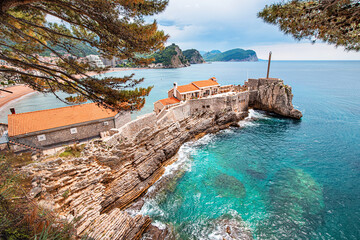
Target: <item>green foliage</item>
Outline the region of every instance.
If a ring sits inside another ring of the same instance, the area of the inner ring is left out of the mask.
[[[257,15],[265,21],[265,22],[279,26],[281,31],[294,37],[298,40],[304,39],[308,39],[313,42],[320,40],[339,46],[343,46],[348,50],[360,51],[360,2],[357,0],[310,0],[305,1],[293,0],[291,1],[283,2],[267,6]]]
[[[115,110],[127,110],[132,111],[140,109],[144,106],[145,98],[152,88],[134,88],[145,79],[133,79],[133,75],[126,77],[106,77],[98,79],[87,74],[90,69],[100,73],[107,69],[93,69],[90,63],[84,59],[76,59],[91,52],[95,49],[100,56],[110,59],[114,57],[121,59],[128,59],[137,65],[149,63],[150,59],[140,57],[154,52],[163,48],[168,36],[158,30],[156,21],[147,24],[143,18],[162,12],[168,4],[168,0],[128,0],[124,1],[100,0],[93,1],[83,0],[70,1],[66,0],[41,0],[2,0],[0,4],[0,59],[4,60],[12,66],[8,67],[0,67],[0,73],[16,75],[26,84],[39,92],[56,94],[58,90],[72,95],[73,97],[62,99],[58,96],[63,102],[83,102],[90,100]],[[38,56],[53,54],[58,58],[51,62],[43,59]],[[47,21],[54,18],[63,20],[59,23]],[[64,57],[65,53],[76,57],[74,58]]]
[[[224,52],[223,53],[217,50],[204,54],[204,59],[207,61],[226,61],[224,62],[233,61],[247,61],[252,58],[253,58],[257,59],[256,52],[252,50],[247,50],[241,49],[237,48],[239,49],[234,49]]]
[[[82,150],[83,150],[85,145],[83,144],[79,146],[80,145],[73,144],[75,145],[66,147],[64,152],[60,153],[59,157],[65,157],[63,158],[74,157],[80,157],[81,155]]]
[[[195,49],[191,49],[183,51],[183,54],[187,60],[191,63],[201,63],[205,62],[199,51]],[[192,61],[195,60],[195,62]]]
[[[221,51],[217,50],[212,50],[212,51],[204,53],[203,55],[204,59],[208,59],[213,57],[219,54],[221,54]]]
[[[172,59],[173,57],[178,55],[179,58],[182,64],[188,64],[188,60],[184,57],[181,50],[177,45],[173,44],[164,49],[164,50],[158,52],[152,55],[151,57],[155,59],[154,62],[155,63],[161,63],[164,65],[162,66],[171,67],[172,63]],[[177,51],[179,51],[180,54],[179,55]]]
[[[170,66],[171,64],[171,60],[173,56],[177,55],[176,49],[175,51],[176,46],[177,45],[173,44],[169,46],[165,48],[165,49],[154,54],[151,56],[155,59],[154,63],[161,63],[165,66]]]
[[[84,57],[85,57],[88,55],[97,55],[99,54],[97,50],[97,49],[92,47],[87,44],[81,42],[77,42],[74,47],[76,48],[74,50],[75,56]],[[66,49],[58,45],[56,46],[51,46],[51,47],[53,50],[62,54],[66,54],[67,53]],[[45,56],[50,56],[52,52],[48,49],[45,49],[43,53],[40,55]]]

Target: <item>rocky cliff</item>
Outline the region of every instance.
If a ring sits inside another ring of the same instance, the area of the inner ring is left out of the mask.
[[[179,46],[172,44],[161,51],[156,53],[151,57],[155,57],[155,61],[153,63],[157,64],[161,64],[165,68],[178,68],[190,66],[190,64],[188,60],[187,60]]]
[[[283,81],[279,79],[249,79],[246,83],[250,90],[250,96],[249,107],[253,107],[254,109],[258,109],[276,113],[282,116],[298,119],[302,119],[302,113],[298,110],[294,108],[292,102],[293,96],[291,86],[285,85]]]
[[[159,179],[172,156],[176,154],[182,144],[202,133],[212,133],[226,128],[247,116],[248,93],[239,93],[237,96],[195,100],[171,109],[161,116],[157,116],[153,113],[136,120],[120,128],[117,133],[106,141],[96,141],[86,146],[81,158],[71,159],[58,159],[30,164],[23,169],[26,174],[32,178],[32,189],[30,195],[39,202],[40,206],[51,210],[64,220],[71,221],[75,219],[76,229],[79,236],[87,236],[93,239],[139,239],[151,222],[149,216],[132,215],[125,210],[129,207],[140,197]]]
[[[190,63],[191,64],[200,64],[205,63],[205,61],[198,50],[194,49],[190,49],[183,52],[183,53],[186,58]]]
[[[175,155],[182,144],[192,139],[227,128],[231,125],[237,125],[238,121],[245,118],[247,114],[248,106],[264,110],[268,110],[291,117],[297,118],[301,117],[301,113],[293,108],[291,101],[292,99],[291,88],[284,86],[281,80],[271,80],[251,79],[246,83],[250,91],[236,93],[225,96],[191,100],[158,114],[153,113],[146,115],[123,126],[112,136],[107,139],[94,141],[86,146],[81,158],[44,160],[27,166],[23,168],[24,173],[32,179],[32,188],[30,195],[44,208],[49,209],[66,222],[74,220],[78,236],[87,236],[92,239],[140,239],[145,231],[155,240],[157,235],[164,237],[164,233],[150,225],[151,219],[128,209],[140,209],[143,203],[139,200],[147,191],[164,173],[164,167],[172,162],[171,158]],[[226,226],[225,232],[229,233]]]

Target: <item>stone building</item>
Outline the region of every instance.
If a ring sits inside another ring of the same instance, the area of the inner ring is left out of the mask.
[[[118,128],[131,121],[130,112],[124,112],[118,113],[98,106],[94,103],[85,104],[66,107],[39,111],[8,115],[8,136],[11,144],[21,146],[27,148],[39,148],[37,149],[50,148],[100,137],[100,134],[108,132],[113,128]]]
[[[181,101],[185,101],[191,99],[195,99],[217,94],[220,87],[219,83],[218,83],[216,78],[211,78],[207,80],[197,81],[196,81],[186,85],[178,86],[177,83],[174,83],[174,87],[170,90],[168,92],[168,97],[174,97],[180,100]]]
[[[157,101],[154,105],[155,113],[159,113],[165,108],[167,109],[175,104],[179,104],[181,100],[182,101],[187,101],[193,99],[198,99],[203,98],[214,95],[219,94],[221,88],[215,77],[208,79],[208,80],[196,81],[189,84],[185,85],[178,86],[177,83],[174,83],[174,87],[168,91],[168,98]],[[176,98],[178,102],[174,102]]]
[[[154,108],[157,114],[161,112],[164,109],[169,109],[169,108],[180,104],[180,100],[176,99],[178,98],[171,97],[170,98],[162,99],[154,103]]]

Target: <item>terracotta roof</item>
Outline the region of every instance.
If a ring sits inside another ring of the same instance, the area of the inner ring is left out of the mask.
[[[200,88],[213,86],[217,86],[220,84],[212,79],[214,78],[212,78],[208,80],[196,81],[191,83],[195,84],[195,85]]]
[[[181,101],[173,97],[171,97],[169,98],[158,100],[165,106],[175,104],[180,102]]]
[[[199,91],[199,87],[198,89],[195,85],[191,84],[187,84],[187,85],[178,86],[177,89],[180,93],[183,93],[195,91]]]
[[[43,130],[51,129],[59,127],[67,126],[84,122],[103,119],[107,118],[114,117],[117,113],[110,110],[102,108],[98,106],[94,103],[88,103],[90,104],[85,104],[66,107],[46,110],[15,114],[8,115],[8,133],[10,137]]]

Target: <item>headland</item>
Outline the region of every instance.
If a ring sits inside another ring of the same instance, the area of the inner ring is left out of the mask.
[[[85,146],[82,157],[70,159],[58,159],[33,163],[22,169],[32,180],[32,188],[30,195],[41,206],[52,211],[65,221],[75,220],[77,235],[81,236],[85,235],[94,239],[140,239],[144,232],[148,230],[151,223],[150,217],[130,213],[127,208],[138,209],[142,207],[141,198],[147,191],[164,173],[164,167],[172,162],[175,155],[183,143],[232,126],[238,126],[238,122],[247,116],[249,107],[273,112],[283,116],[298,119],[302,117],[301,112],[293,108],[291,87],[285,85],[281,79],[250,79],[245,83],[246,91],[232,92],[196,99],[191,99],[157,113],[153,112],[128,123],[118,129],[114,129],[111,136],[101,140],[96,140]]]

